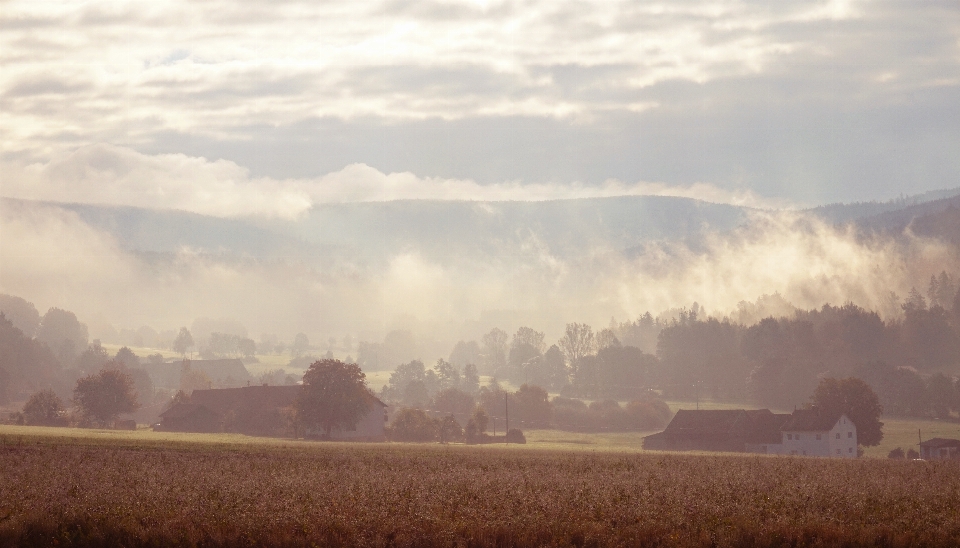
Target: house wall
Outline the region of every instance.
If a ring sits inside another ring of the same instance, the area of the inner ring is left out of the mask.
[[[787,455],[801,455],[840,458],[857,458],[857,434],[855,425],[843,414],[831,430],[819,432],[813,431],[782,431],[782,443],[775,451],[772,446],[768,446],[768,453],[777,453]]]
[[[934,448],[926,447],[922,447],[921,452],[921,458],[926,460],[949,459],[957,458],[960,456],[960,452],[957,447],[938,447]]]
[[[846,415],[842,415],[835,426],[831,429],[829,438],[830,444],[830,457],[851,458],[857,458],[857,434],[856,427],[853,422],[848,419]]]
[[[792,455],[819,456],[823,457],[830,456],[829,436],[829,432],[799,431],[783,431],[781,445],[779,450],[779,454]]]

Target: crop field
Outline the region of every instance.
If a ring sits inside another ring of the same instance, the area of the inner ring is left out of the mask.
[[[960,463],[865,459],[846,461],[807,458],[549,450],[521,447],[316,443],[223,436],[83,431],[56,429],[1,427],[0,432],[0,546],[35,545],[214,546],[253,545],[286,546],[525,546],[529,545],[792,546],[954,546],[960,543]],[[553,441],[576,445],[576,436]]]

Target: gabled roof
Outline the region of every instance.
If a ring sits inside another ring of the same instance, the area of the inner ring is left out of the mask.
[[[939,438],[934,438],[927,440],[920,443],[920,447],[930,448],[934,448],[955,447],[960,448],[960,440],[955,439]]]
[[[791,416],[782,427],[782,430],[788,432],[822,432],[831,430],[836,424],[843,414],[838,412],[830,413],[826,413],[815,407],[815,408],[795,410]]]
[[[237,407],[282,408],[293,404],[300,392],[300,385],[292,385],[290,386],[251,386],[236,388],[194,390],[191,395],[190,400],[192,404],[203,405],[217,413],[224,414]]]
[[[243,382],[251,378],[250,374],[240,359],[212,359],[210,360],[184,360],[189,364],[191,369],[202,372],[212,379],[221,379],[232,378],[237,382]]]
[[[738,410],[679,410],[663,433],[663,437],[678,439],[703,439],[720,437],[741,439],[747,443],[777,443],[781,440],[780,429],[789,416],[785,414],[774,414],[769,409],[751,410],[736,409]]]
[[[198,413],[217,414],[205,406],[191,403],[178,403],[166,411],[160,414],[160,418],[175,419],[180,419]]]

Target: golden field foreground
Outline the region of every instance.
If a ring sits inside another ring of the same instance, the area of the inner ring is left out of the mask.
[[[108,432],[2,427],[0,431],[0,545],[231,546],[235,545],[488,546],[564,545],[759,546],[955,546],[960,544],[960,462],[924,462],[863,459],[848,461],[809,458],[558,451],[515,447],[313,443],[276,440],[243,443],[240,437],[199,438],[115,436]]]

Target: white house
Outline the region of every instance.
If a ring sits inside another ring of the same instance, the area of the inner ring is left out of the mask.
[[[843,458],[856,458],[858,442],[856,426],[845,414],[831,415],[822,412],[815,408],[795,411],[781,428],[781,444],[777,446],[768,446],[768,452],[789,455],[800,455]]]

